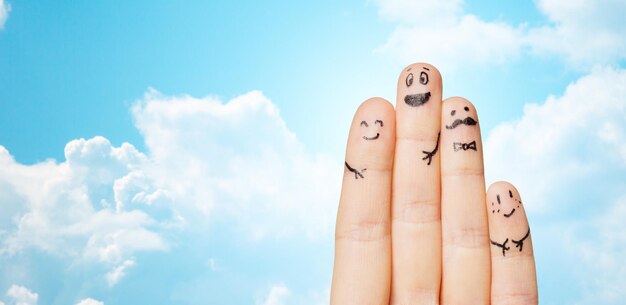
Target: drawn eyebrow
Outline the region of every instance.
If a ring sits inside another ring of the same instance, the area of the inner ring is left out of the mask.
[[[380,126],[383,127],[383,121],[381,120],[377,120],[376,119],[375,124],[377,123],[380,123]]]
[[[411,71],[412,68],[410,67],[406,70],[407,72]]]
[[[369,127],[369,126],[366,121],[362,121],[360,124],[361,126],[365,125],[365,127]]]
[[[497,196],[497,200],[500,205],[501,203],[500,197],[498,194]]]
[[[428,71],[429,71],[431,70],[425,67],[421,67],[424,69]]]

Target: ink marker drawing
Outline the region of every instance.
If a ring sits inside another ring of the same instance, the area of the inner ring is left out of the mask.
[[[508,238],[501,244],[496,242],[492,240],[490,240],[491,244],[496,246],[502,248],[502,253],[504,257],[506,252],[506,251],[510,250],[510,247],[506,246],[507,242],[508,244],[509,239]]]
[[[466,117],[465,119],[455,119],[451,125],[446,125],[446,129],[453,129],[460,125],[463,125],[472,126],[477,124],[477,121],[470,117]]]
[[[355,175],[355,179],[364,178],[363,173],[363,172],[367,170],[364,167],[364,169],[360,171],[356,169],[351,167],[347,162],[344,162],[346,167],[349,171],[354,173]]]
[[[465,151],[469,150],[473,150],[475,151],[477,150],[476,145],[476,141],[473,141],[469,143],[454,142],[453,144],[453,148],[455,152],[461,150]]]
[[[422,160],[424,160],[428,159],[427,165],[430,165],[432,160],[432,157],[437,153],[439,144],[440,137],[440,133],[439,131],[438,135],[435,148],[430,152],[426,151],[422,151],[422,152],[427,155],[423,157]]]
[[[428,102],[431,96],[431,91],[426,92],[422,93],[409,94],[404,97],[404,100],[406,104],[412,107],[417,107],[422,105]],[[419,83],[422,85],[427,85],[429,81],[429,76],[425,71],[421,71],[419,77]],[[412,86],[414,81],[414,77],[413,73],[409,73],[405,79],[405,83],[407,88]],[[421,67],[426,70],[430,71],[427,67]]]
[[[523,243],[529,236],[530,232],[530,228],[528,228],[527,233],[521,239],[516,241],[517,240],[512,240],[512,242],[516,244],[516,247],[518,247],[520,252],[522,251],[523,247]]]
[[[380,137],[380,133],[376,133],[376,135],[371,137],[366,136],[362,136],[363,139],[368,140],[375,140],[379,138]],[[382,126],[383,128],[384,124],[382,120],[375,120],[374,125],[380,125],[381,128]],[[368,129],[369,125],[364,119],[362,122],[361,120],[360,126],[364,126]]]

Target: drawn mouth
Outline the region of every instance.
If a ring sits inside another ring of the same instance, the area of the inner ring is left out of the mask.
[[[452,124],[453,125],[446,125],[446,129],[453,129],[462,124],[470,126],[472,125],[476,125],[477,123],[474,119],[470,117],[466,117],[466,118],[462,120],[460,119],[455,120]]]
[[[410,106],[415,107],[425,104],[429,99],[431,95],[430,91],[425,93],[421,93],[410,95],[406,95],[404,99],[405,103]]]
[[[513,208],[511,212],[507,214],[502,215],[506,217],[507,217],[507,218],[511,216],[515,211],[515,208]]]
[[[377,132],[376,136],[372,137],[363,136],[364,139],[367,140],[374,140],[379,138],[380,134],[378,133]]]

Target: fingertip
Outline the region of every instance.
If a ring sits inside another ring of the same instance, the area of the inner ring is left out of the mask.
[[[387,141],[395,139],[395,111],[393,106],[390,102],[383,98],[377,97],[373,97],[362,102],[355,113],[351,128],[351,139],[353,134],[358,139],[366,140],[369,143],[375,143],[373,139],[365,139],[364,136],[370,138],[374,137],[376,133],[380,133],[381,141]],[[367,134],[369,130],[371,134]]]
[[[346,160],[349,162],[363,162],[375,168],[379,168],[385,170],[391,170],[393,153],[395,148],[395,111],[392,104],[388,101],[379,97],[373,97],[365,101],[360,105],[355,113],[352,123],[346,151]]]
[[[354,121],[357,121],[358,118],[366,116],[377,115],[383,116],[395,119],[395,111],[393,105],[387,100],[383,98],[379,97],[371,97],[361,103],[356,112],[355,111]]]
[[[475,106],[470,101],[465,98],[457,96],[453,96],[455,97],[451,97],[444,99],[442,109],[444,118],[449,117],[453,117],[463,115],[463,114],[468,115],[472,115],[477,118],[477,110]]]
[[[487,191],[487,194],[492,194],[500,192],[507,192],[510,190],[513,194],[514,195],[520,196],[518,191],[516,187],[511,183],[507,181],[496,181],[490,185]]]

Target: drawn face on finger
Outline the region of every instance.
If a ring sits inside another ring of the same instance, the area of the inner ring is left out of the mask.
[[[413,66],[406,70],[404,83],[408,91],[413,93],[408,94],[403,98],[406,104],[412,107],[417,107],[426,103],[430,100],[432,87],[429,83],[430,81],[430,70],[428,67],[420,66]]]
[[[519,210],[522,204],[521,199],[518,199],[513,196],[513,191],[509,190],[507,195],[504,195],[505,198],[499,194],[496,195],[496,202],[491,202],[491,210],[492,214],[501,215],[506,218],[509,218],[516,214]]]
[[[448,129],[454,129],[461,125],[472,126],[476,125],[478,122],[473,118],[469,115],[470,109],[467,105],[462,107],[462,109],[452,109],[449,115],[451,119],[451,124],[444,126]]]
[[[376,120],[373,122],[373,126],[370,126],[371,121],[370,123],[369,124],[366,120],[361,121],[360,126],[364,131],[364,135],[362,137],[363,139],[368,141],[373,140],[377,140],[380,136],[380,129],[383,128],[384,124],[382,120]]]

